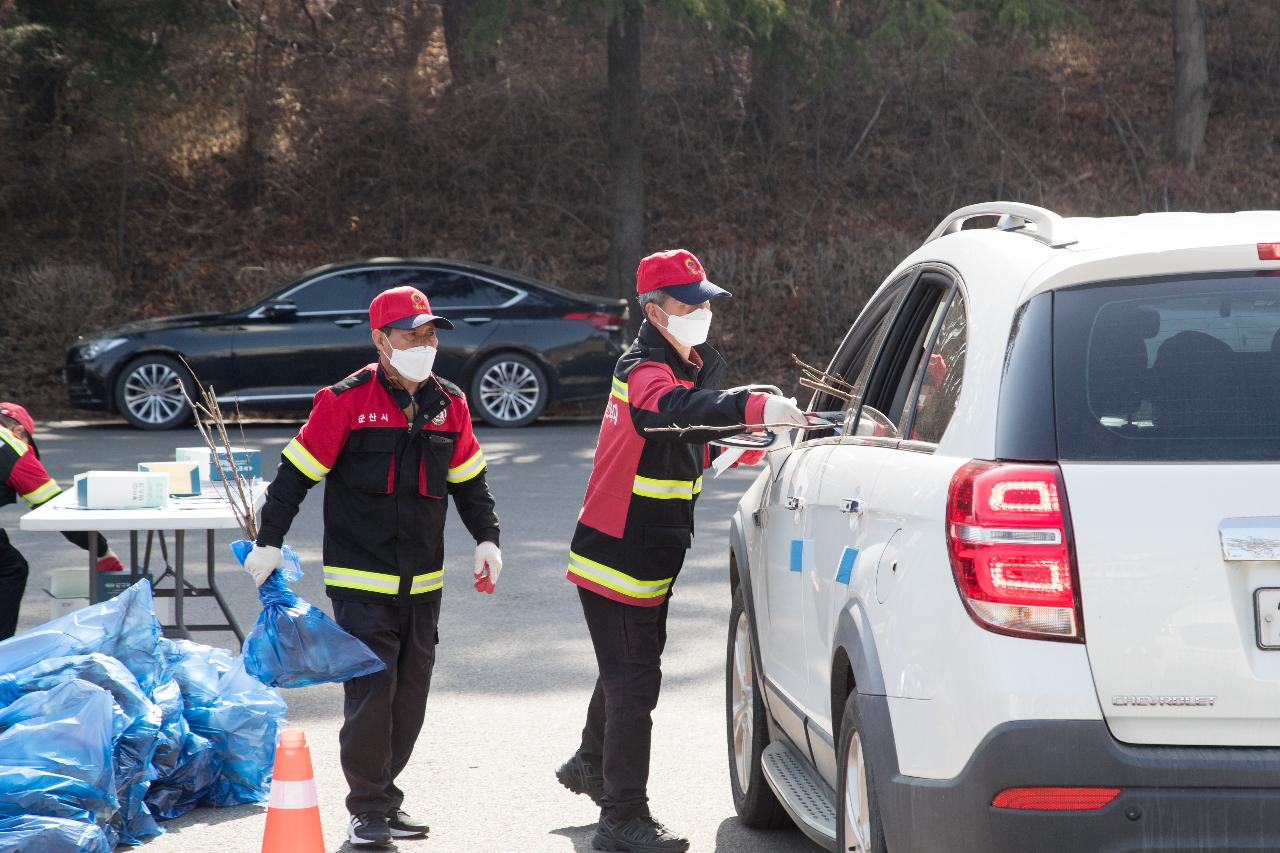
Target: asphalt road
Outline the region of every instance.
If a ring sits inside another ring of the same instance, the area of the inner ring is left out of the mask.
[[[400,851],[493,851],[588,851],[597,812],[587,799],[573,796],[559,786],[552,772],[577,746],[596,667],[574,588],[564,578],[568,544],[585,487],[598,427],[595,422],[554,421],[515,431],[478,429],[501,519],[505,569],[495,596],[477,594],[469,584],[473,544],[452,511],[446,532],[446,581],[439,653],[424,732],[399,785],[409,794],[405,809],[433,826],[429,840],[400,842]],[[698,533],[671,603],[662,695],[656,712],[650,797],[654,816],[691,839],[693,851],[772,853],[818,850],[794,829],[760,833],[741,826],[734,814],[729,788],[724,719],[724,668],[729,602],[727,558],[728,515],[755,473],[732,470],[716,481],[708,477],[699,505]],[[96,423],[44,429],[37,437],[46,466],[65,488],[75,473],[96,468],[132,468],[137,461],[172,459],[173,448],[201,443],[193,428],[156,434]],[[327,685],[285,692],[291,724],[304,727],[310,741],[328,850],[346,850],[345,785],[337,759],[337,732],[341,722],[341,686]],[[147,851],[259,851],[266,807],[251,807],[200,809],[166,825],[168,833],[144,846]],[[52,568],[84,565],[84,554],[57,535],[19,532],[17,508],[0,512],[0,523],[32,564],[19,631],[48,619],[47,576]],[[307,499],[287,540],[298,552],[308,573],[295,588],[302,596],[331,612],[321,578],[321,486]],[[219,582],[242,626],[249,627],[259,611],[254,586],[225,549],[231,534],[218,536]],[[276,423],[246,426],[246,442],[263,450],[264,466],[272,471],[297,426]],[[187,601],[187,622],[211,621],[216,613],[210,600]],[[234,648],[235,638],[229,633],[196,634],[197,641]],[[204,565],[198,543],[188,545],[188,564]],[[128,538],[116,536],[112,546],[125,558]]]

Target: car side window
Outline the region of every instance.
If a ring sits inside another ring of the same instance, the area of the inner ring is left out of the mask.
[[[964,296],[957,291],[945,316],[928,360],[916,400],[909,431],[910,440],[936,444],[942,437],[954,413],[961,388],[967,345],[967,321]]]
[[[371,289],[374,273],[370,271],[354,271],[321,276],[295,289],[284,296],[297,306],[299,314],[338,312],[357,313],[367,311],[372,296]]]
[[[465,273],[437,270],[412,270],[399,277],[394,284],[413,284],[425,293],[434,310],[465,308],[489,308],[501,305],[511,300],[516,294],[515,290]]]
[[[850,434],[862,437],[896,439],[903,438],[908,414],[912,412],[917,389],[925,377],[932,347],[946,311],[952,285],[950,278],[933,271],[923,274],[904,299],[873,368],[861,384],[862,407]]]
[[[835,389],[845,392],[840,395],[822,392],[816,394],[810,407],[813,411],[840,413],[837,419],[843,422],[855,412],[868,376],[911,276],[910,274],[898,279],[871,304],[849,331],[828,368],[831,374],[840,378],[841,384]],[[809,431],[801,440],[813,440],[830,437],[834,431]]]

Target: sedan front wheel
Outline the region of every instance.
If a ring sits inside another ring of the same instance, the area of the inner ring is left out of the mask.
[[[183,377],[187,374],[186,369],[175,359],[162,355],[146,355],[128,364],[121,372],[115,384],[116,407],[132,426],[146,430],[162,430],[176,428],[191,419],[192,412],[183,395]]]

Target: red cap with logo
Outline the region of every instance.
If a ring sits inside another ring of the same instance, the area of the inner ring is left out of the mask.
[[[7,402],[0,402],[0,415],[11,419],[15,421],[23,427],[27,434],[28,438],[34,438],[35,428],[34,420],[24,407],[15,403]]]
[[[382,292],[372,300],[369,309],[371,327],[377,329],[388,327],[400,329],[411,329],[419,327],[429,322],[434,322],[438,328],[449,330],[455,328],[448,319],[433,314],[426,296],[418,289],[409,285],[401,285]]]
[[[692,253],[682,249],[654,253],[642,259],[637,269],[637,293],[642,294],[661,289],[679,301],[693,305],[700,304],[718,296],[733,294],[707,280],[703,265]]]

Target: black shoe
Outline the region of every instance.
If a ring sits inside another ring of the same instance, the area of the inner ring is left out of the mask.
[[[562,785],[574,794],[586,794],[599,807],[604,791],[603,777],[596,766],[584,759],[580,753],[576,753],[556,771],[556,776]]]
[[[391,838],[417,838],[426,836],[429,831],[429,826],[415,821],[405,812],[401,809],[396,809],[386,814]]]
[[[356,846],[388,845],[392,837],[386,815],[379,813],[365,813],[352,817],[348,832],[348,837],[351,844]]]
[[[689,841],[672,833],[650,816],[635,817],[628,820],[617,820],[602,816],[592,841],[592,849],[600,851],[620,851],[624,853],[683,853],[689,849]]]

